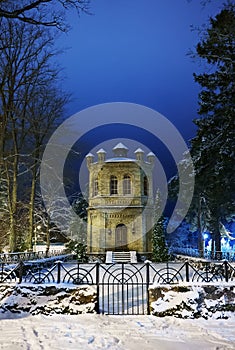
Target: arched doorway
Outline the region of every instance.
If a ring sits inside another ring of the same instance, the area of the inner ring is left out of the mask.
[[[127,228],[124,224],[120,224],[116,226],[115,233],[115,245],[116,251],[124,251],[128,250],[127,245]]]

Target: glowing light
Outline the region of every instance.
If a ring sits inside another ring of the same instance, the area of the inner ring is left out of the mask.
[[[226,244],[226,242],[225,238],[222,238],[221,240],[221,244],[224,245]]]

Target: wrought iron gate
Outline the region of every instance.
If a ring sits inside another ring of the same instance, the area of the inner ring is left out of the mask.
[[[99,274],[98,290],[99,306],[99,312],[105,314],[115,314],[117,315],[122,314],[133,315],[148,314],[148,289],[149,283],[148,274],[146,274],[146,265],[138,265],[119,263],[121,264],[104,265],[100,265]]]

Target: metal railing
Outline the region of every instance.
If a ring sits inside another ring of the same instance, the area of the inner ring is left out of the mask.
[[[31,252],[24,252],[4,253],[0,253],[0,263],[18,263],[22,261],[34,260],[39,259],[47,258],[57,256],[64,254],[65,251],[63,250],[50,250],[46,255],[45,251]]]
[[[215,251],[213,252],[206,249],[204,251],[200,251],[200,250],[188,247],[184,248],[178,247],[172,247],[171,249],[171,253],[176,254],[192,257],[205,258],[205,259],[217,261],[222,260],[226,260],[231,262],[235,262],[235,251],[225,251],[227,252],[221,251]]]
[[[235,281],[235,265],[226,261],[222,262],[209,262],[201,261],[193,263],[173,263],[173,262],[157,264],[153,263],[137,264],[127,264],[123,263],[113,264],[103,264],[97,263],[89,264],[59,262],[53,263],[51,267],[46,267],[41,264],[30,264],[22,262],[13,267],[4,263],[0,264],[0,283],[24,283],[37,284],[56,283],[54,284],[64,283],[76,285],[93,285],[97,292],[97,312],[101,313],[116,314],[150,314],[149,297],[149,288],[156,286],[168,284],[176,284],[188,282],[198,284],[206,282],[211,284]]]

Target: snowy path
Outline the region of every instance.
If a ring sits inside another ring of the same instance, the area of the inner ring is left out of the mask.
[[[86,315],[72,316],[31,316],[23,318],[13,319],[0,319],[0,349],[9,350],[62,350],[66,349],[70,350],[136,350],[137,348],[143,350],[199,350],[235,350],[235,318],[227,320],[206,320],[202,319],[194,320],[184,320],[171,317],[162,318],[158,318],[151,316],[116,316]]]

